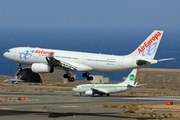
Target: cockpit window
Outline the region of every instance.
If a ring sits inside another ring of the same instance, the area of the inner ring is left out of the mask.
[[[10,52],[10,50],[6,51],[9,52]]]

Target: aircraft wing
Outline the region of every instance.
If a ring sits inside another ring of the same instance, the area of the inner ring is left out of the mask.
[[[58,60],[55,58],[54,58],[53,54],[55,53],[50,53],[50,55],[46,57],[46,60],[50,66],[56,67],[60,67],[66,69],[68,69],[74,71],[87,71],[94,70],[92,68],[86,65],[81,64],[77,63],[70,62],[68,61]]]
[[[93,92],[98,93],[107,93],[105,94],[109,93],[109,91],[102,89],[95,88],[91,88]]]

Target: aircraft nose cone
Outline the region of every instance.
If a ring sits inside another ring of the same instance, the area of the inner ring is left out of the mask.
[[[5,57],[6,57],[6,52],[2,55]]]
[[[2,55],[6,58],[8,58],[8,53],[6,52]]]
[[[74,91],[75,91],[75,88],[71,89]]]
[[[77,88],[75,88],[71,89],[75,92],[77,92]]]

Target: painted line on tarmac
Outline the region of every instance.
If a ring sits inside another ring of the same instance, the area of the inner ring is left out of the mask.
[[[58,107],[70,108],[68,107],[74,108],[81,107],[79,106],[60,106]]]
[[[0,109],[7,110],[11,110],[15,108],[2,108]]]
[[[139,98],[134,97],[130,98],[120,98],[118,99],[131,100],[162,100],[160,101],[169,100],[180,101],[180,99],[176,98],[162,98],[164,97],[160,98],[151,98],[143,97]]]

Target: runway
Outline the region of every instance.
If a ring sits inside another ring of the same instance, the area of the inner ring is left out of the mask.
[[[8,93],[0,93],[0,97],[3,98],[11,98],[16,99],[19,97],[24,97],[27,99],[24,101],[18,101],[0,102],[0,119],[5,120],[9,120],[13,119],[24,120],[26,117],[26,120],[39,120],[48,120],[52,117],[52,120],[59,120],[63,118],[63,120],[69,120],[73,118],[80,119],[99,119],[97,120],[109,119],[113,120],[120,119],[124,120],[125,119],[131,120],[138,119],[154,119],[150,117],[147,118],[141,117],[132,117],[125,115],[118,114],[121,112],[125,110],[126,109],[116,108],[103,108],[102,105],[105,104],[120,104],[124,105],[131,104],[148,104],[146,103],[160,104],[165,103],[165,101],[170,100],[174,102],[175,103],[179,101],[180,97],[170,96],[166,97],[162,97],[134,96],[129,96],[113,95],[109,97],[102,97],[94,96],[96,97],[86,96],[79,96],[75,94],[69,93],[70,94],[42,93],[20,93],[10,92]]]

